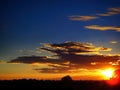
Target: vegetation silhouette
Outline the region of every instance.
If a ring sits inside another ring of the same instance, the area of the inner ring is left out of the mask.
[[[47,90],[58,90],[56,89],[63,90],[120,90],[120,86],[119,85],[115,86],[111,86],[107,84],[105,80],[97,81],[99,80],[94,81],[96,80],[92,81],[94,80],[72,80],[72,78],[68,75],[69,76],[65,76],[60,79],[62,80],[41,80],[31,79],[27,79],[11,80],[1,80],[0,83],[0,88],[1,90],[6,89],[32,89]]]
[[[65,76],[60,80],[64,82],[68,82],[72,81],[72,79],[69,75]]]

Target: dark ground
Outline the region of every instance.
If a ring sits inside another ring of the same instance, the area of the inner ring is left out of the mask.
[[[120,85],[114,86],[110,86],[104,81],[81,81],[82,80],[78,81],[59,81],[43,80],[37,80],[33,79],[25,80],[27,79],[23,79],[19,80],[6,80],[0,81],[0,90],[8,89],[12,90],[10,89],[32,89],[47,90],[58,90],[56,89],[61,90],[120,90]]]

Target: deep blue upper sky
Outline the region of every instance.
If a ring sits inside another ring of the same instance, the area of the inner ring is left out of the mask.
[[[113,26],[120,27],[120,14],[117,14],[109,16],[101,16],[97,19],[89,20],[90,21],[74,20],[70,20],[70,16],[78,15],[80,16],[84,16],[88,15],[94,16],[98,14],[103,13],[101,14],[108,12],[108,8],[111,8],[120,7],[120,0],[4,0],[1,2],[0,27],[0,42],[1,40],[0,47],[0,59],[8,59],[14,57],[18,55],[19,57],[19,50],[29,50],[34,49],[40,46],[40,43],[59,43],[67,41],[71,41],[86,42],[93,43],[100,46],[112,47],[114,53],[120,53],[118,48],[120,45],[119,41],[120,37],[120,32],[114,31],[116,30],[110,31],[105,31],[93,30],[85,28],[85,26],[93,25],[106,26]],[[117,41],[118,43],[114,46],[109,43],[111,41]]]

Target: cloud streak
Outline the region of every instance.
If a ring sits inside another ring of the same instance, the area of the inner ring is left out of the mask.
[[[92,20],[97,19],[104,16],[110,16],[118,14],[120,14],[120,7],[113,7],[115,8],[110,8],[106,9],[108,10],[108,12],[97,14],[93,16],[89,15],[85,15],[83,16],[79,15],[75,15],[69,16],[70,21],[71,20],[78,21],[88,21]]]
[[[54,63],[54,64],[63,62],[63,61],[56,59],[49,58],[45,56],[21,56],[23,57],[19,57],[10,61],[7,62],[10,63],[24,63],[28,64],[41,63],[39,64],[46,63]]]
[[[110,41],[111,44],[117,44],[119,42],[115,41]]]
[[[93,30],[98,30],[102,31],[113,30],[119,32],[120,32],[120,27],[110,26],[105,26],[93,25],[88,25],[90,26],[85,26],[85,28]]]
[[[71,20],[80,21],[88,21],[99,18],[96,16],[88,16],[90,15],[85,16],[75,15],[71,16],[69,16],[70,21]]]
[[[120,14],[120,7],[117,7],[113,8],[108,8],[108,12],[99,14],[96,15],[100,16],[110,16],[118,14]]]
[[[41,48],[41,49],[49,51],[58,54],[56,55],[67,54],[83,54],[83,53],[87,54],[91,53],[92,54],[94,52],[107,51],[111,51],[111,48],[99,47],[94,46],[92,43],[86,43],[72,42],[64,42],[66,43],[56,44],[48,44],[46,45],[45,43],[43,48]]]

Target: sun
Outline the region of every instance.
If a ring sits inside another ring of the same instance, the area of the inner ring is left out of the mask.
[[[102,73],[106,78],[110,79],[113,75],[114,70],[110,68],[109,69],[103,70]]]

